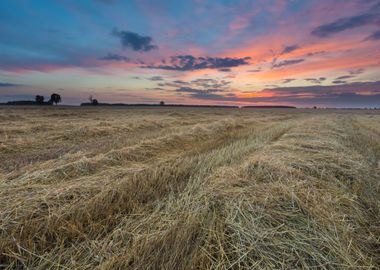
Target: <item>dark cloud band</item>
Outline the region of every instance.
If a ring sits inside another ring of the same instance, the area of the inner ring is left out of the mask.
[[[180,71],[187,71],[205,69],[223,69],[225,70],[230,68],[249,64],[250,57],[238,58],[233,58],[225,57],[227,58],[213,57],[195,57],[191,55],[183,55],[179,56],[172,56],[170,59],[169,64],[163,65],[162,64],[142,66],[144,68],[158,69]],[[165,64],[169,61],[164,61]]]
[[[138,34],[133,32],[127,31],[120,31],[116,28],[115,27],[112,31],[112,35],[119,38],[121,43],[122,47],[126,49],[131,49],[135,51],[146,52],[156,49],[158,49],[158,46],[152,44],[153,40],[151,37],[147,36],[141,36]]]
[[[375,81],[373,82],[357,82],[346,84],[323,86],[319,85],[298,87],[278,87],[265,89],[259,92],[255,92],[257,96],[248,98],[240,97],[233,93],[222,93],[202,91],[189,91],[192,98],[209,100],[239,102],[263,102],[287,104],[302,104],[312,106],[316,104],[325,104],[329,106],[341,106],[345,107],[350,106],[377,106],[380,101],[380,81]]]
[[[321,25],[315,28],[311,33],[313,35],[323,38],[346,30],[355,28],[363,26],[370,24],[380,24],[380,13],[374,14],[367,13],[361,15],[343,18],[337,20],[331,23]]]

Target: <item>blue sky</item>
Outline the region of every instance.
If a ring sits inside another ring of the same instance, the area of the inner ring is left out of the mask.
[[[185,1],[162,1],[83,0],[79,1],[3,0],[0,5],[0,102],[17,99],[32,99],[38,94],[47,96],[54,92],[60,93],[64,104],[79,104],[92,95],[102,102],[156,103],[163,99],[168,103],[254,105],[274,104],[304,106],[355,107],[380,107],[380,0],[370,0],[304,1],[300,0],[210,1],[193,0]]]

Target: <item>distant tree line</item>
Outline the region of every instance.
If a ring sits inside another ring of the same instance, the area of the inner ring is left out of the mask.
[[[7,105],[54,105],[52,104],[58,105],[58,103],[61,103],[62,99],[60,95],[55,93],[51,94],[51,95],[49,100],[45,102],[45,97],[41,95],[36,95],[34,101],[28,100],[8,101],[10,102],[4,103]]]
[[[52,94],[51,94],[50,98],[51,99],[46,102],[43,100],[45,100],[44,96],[38,95],[35,96],[35,104],[38,105],[51,105],[55,104],[56,105],[62,101],[61,96],[58,94],[54,93]]]
[[[44,96],[38,95],[35,96],[35,103],[38,105],[51,105],[56,104],[56,105],[62,101],[61,96],[58,94],[54,93],[52,94],[51,95],[50,100],[46,102],[43,101],[45,100]]]

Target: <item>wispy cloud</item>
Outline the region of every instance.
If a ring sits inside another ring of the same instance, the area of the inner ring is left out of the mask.
[[[342,80],[337,79],[339,80],[335,80],[331,83],[338,84],[343,84],[348,83],[346,81]]]
[[[176,92],[189,93],[195,93],[199,94],[204,93],[211,93],[220,92],[223,90],[219,89],[199,89],[188,87],[180,87],[175,90]]]
[[[351,75],[357,75],[361,74],[365,72],[365,69],[364,68],[360,68],[358,69],[350,70],[349,73]]]
[[[149,80],[154,81],[163,81],[164,80],[163,77],[159,76],[153,76],[149,78]]]
[[[111,61],[120,61],[129,62],[130,60],[131,59],[125,56],[111,53],[109,53],[105,56],[97,59],[100,59],[98,60]]]
[[[257,68],[257,69],[248,70],[248,72],[257,73],[262,71],[262,69],[261,68]]]
[[[290,78],[289,79],[285,79],[281,82],[285,84],[286,84],[296,80],[297,79]]]
[[[21,86],[21,84],[17,84],[4,82],[0,82],[0,87],[16,87]]]
[[[281,53],[280,53],[281,55],[289,53],[294,51],[298,49],[299,47],[299,46],[295,44],[296,45],[293,45],[285,46]]]
[[[151,88],[154,90],[157,88],[164,89],[169,92],[175,91],[173,92],[180,94],[185,97],[205,96],[217,93],[226,93],[231,91],[230,87],[231,81],[214,79],[208,78],[197,78],[199,79],[189,80],[190,81],[179,80],[169,81],[158,83],[156,88]]]
[[[284,60],[278,63],[275,63],[271,66],[274,68],[279,68],[284,66],[293,65],[300,63],[305,61],[305,59],[293,59],[289,60]]]
[[[345,76],[340,76],[335,79],[340,80],[349,79],[354,77],[356,76],[350,75],[343,75]]]
[[[324,77],[321,77],[317,78],[307,78],[304,80],[312,83],[319,84],[326,80],[326,78]]]
[[[379,30],[375,32],[366,38],[366,40],[380,40],[380,30]]]

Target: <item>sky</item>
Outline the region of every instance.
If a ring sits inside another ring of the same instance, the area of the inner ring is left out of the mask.
[[[215,0],[211,1],[201,0],[46,0],[0,0],[0,102],[15,100],[33,100],[36,95],[44,95],[47,100],[51,93],[61,94],[63,104],[76,105],[87,101],[92,96],[102,102],[143,103],[157,103],[163,100],[167,103],[233,105],[290,105],[300,107],[380,107],[380,0]]]

